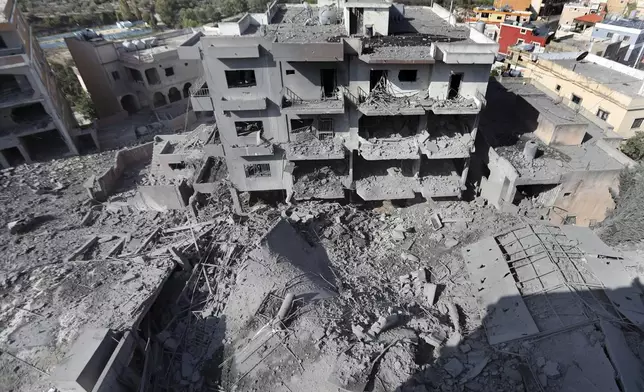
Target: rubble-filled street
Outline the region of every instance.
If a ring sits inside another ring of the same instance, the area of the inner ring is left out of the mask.
[[[86,343],[101,335],[115,344],[92,372],[95,391],[115,387],[154,391],[435,391],[567,391],[581,381],[584,390],[619,391],[611,373],[625,366],[623,360],[642,358],[638,304],[622,304],[616,283],[579,264],[582,251],[624,261],[624,274],[638,276],[643,268],[604,247],[567,249],[568,243],[548,243],[538,231],[549,227],[516,214],[502,214],[479,198],[472,201],[435,201],[400,204],[388,202],[355,205],[316,201],[286,204],[245,194],[233,201],[224,180],[209,194],[199,194],[187,209],[142,211],[136,201],[137,185],[150,169],[137,166],[136,173],[124,173],[120,186],[103,203],[88,198],[85,179],[109,168],[115,160],[113,152],[21,166],[3,171],[2,216],[7,228],[2,232],[0,383],[6,391],[62,391],[85,378],[76,370],[79,354],[98,356],[105,346]],[[482,247],[492,238],[508,257],[490,272],[484,264],[494,262]],[[543,262],[544,251],[562,271],[558,283]],[[533,230],[538,241],[531,244],[525,230]],[[584,284],[569,274],[576,268]],[[511,264],[520,260],[534,271]]]

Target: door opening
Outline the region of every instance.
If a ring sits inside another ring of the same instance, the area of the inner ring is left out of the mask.
[[[448,94],[447,97],[449,99],[453,99],[457,97],[459,95],[460,89],[461,84],[463,76],[463,73],[452,73],[450,77]]]
[[[386,78],[387,75],[386,70],[371,70],[370,73],[370,91],[374,89],[379,82],[380,82],[382,78]]]
[[[335,96],[336,84],[336,69],[321,69],[321,75],[322,89],[323,97],[329,98]]]

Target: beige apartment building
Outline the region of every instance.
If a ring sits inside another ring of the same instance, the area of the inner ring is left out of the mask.
[[[144,108],[157,109],[165,108],[179,102],[183,102],[183,112],[185,112],[190,90],[197,78],[203,74],[201,61],[196,59],[179,59],[179,50],[197,44],[202,33],[188,29],[184,29],[165,33],[141,40],[123,41],[109,41],[89,29],[65,40],[82,80],[94,103],[99,119],[99,126],[116,122],[122,120]]]
[[[533,79],[534,84],[551,91],[561,98],[562,102],[585,116],[593,119],[595,123],[605,129],[611,130],[626,138],[633,136],[638,131],[644,131],[644,72],[589,53],[585,58],[577,60],[582,52],[568,52],[566,53],[546,53],[534,55],[532,60],[524,55],[519,64],[525,68],[524,77]],[[514,64],[516,59],[509,60]]]
[[[0,0],[0,166],[7,167],[38,159],[43,159],[63,153],[78,154],[73,133],[77,131],[77,124],[69,105],[57,86],[50,68],[41,49],[32,33],[24,17],[13,0]]]

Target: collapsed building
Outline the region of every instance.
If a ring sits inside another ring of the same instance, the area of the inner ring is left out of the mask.
[[[78,154],[77,143],[80,136],[77,123],[70,107],[57,85],[47,60],[26,20],[14,0],[0,0],[0,165],[4,168],[39,159],[49,158],[54,154],[67,153]]]
[[[214,111],[219,131],[222,155],[225,159],[232,185],[239,191],[282,191],[287,200],[359,198],[369,200],[459,197],[464,189],[480,111],[484,105],[489,73],[498,45],[477,31],[456,23],[447,11],[440,7],[410,7],[383,1],[368,2],[349,1],[338,3],[320,3],[316,6],[269,4],[265,13],[247,14],[235,21],[222,22],[215,28],[206,28],[199,44],[180,51],[181,59],[203,59],[204,76],[196,81],[191,92],[192,107],[197,111]]]
[[[201,31],[189,29],[169,31],[148,38],[122,41],[111,41],[89,29],[79,32],[75,36],[64,39],[75,63],[82,84],[92,98],[98,117],[96,124],[100,148],[104,149],[128,143],[125,139],[140,136],[124,131],[124,121],[144,127],[151,122],[157,122],[170,131],[181,130],[196,120],[196,115],[209,117],[207,113],[189,110],[189,96],[195,82],[203,73],[201,62],[194,59],[180,59],[179,52],[198,43]],[[139,134],[147,132],[142,129]],[[109,131],[115,127],[114,133]]]
[[[594,123],[524,80],[504,82],[491,82],[488,94],[489,104],[483,117],[479,142],[480,156],[485,167],[481,183],[481,195],[497,208],[508,211],[516,211],[527,202],[531,211],[535,207],[543,211],[542,216],[554,223],[592,226],[604,220],[608,212],[615,207],[612,193],[619,191],[619,176],[623,169],[631,166],[635,163],[618,149],[622,137],[614,132],[603,130]]]

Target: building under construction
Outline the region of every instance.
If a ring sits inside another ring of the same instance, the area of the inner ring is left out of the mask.
[[[441,7],[410,7],[385,1],[348,1],[344,2],[319,2],[317,6],[269,4],[265,13],[246,14],[238,20],[219,23],[216,28],[206,28],[200,43],[181,52],[182,59],[203,59],[204,76],[191,88],[191,102],[196,111],[214,111],[219,129],[218,141],[223,151],[232,184],[239,191],[285,191],[286,199],[340,199],[354,194],[365,200],[380,200],[459,197],[464,189],[480,112],[484,104],[490,69],[499,46],[478,31],[455,22],[454,17]]]

